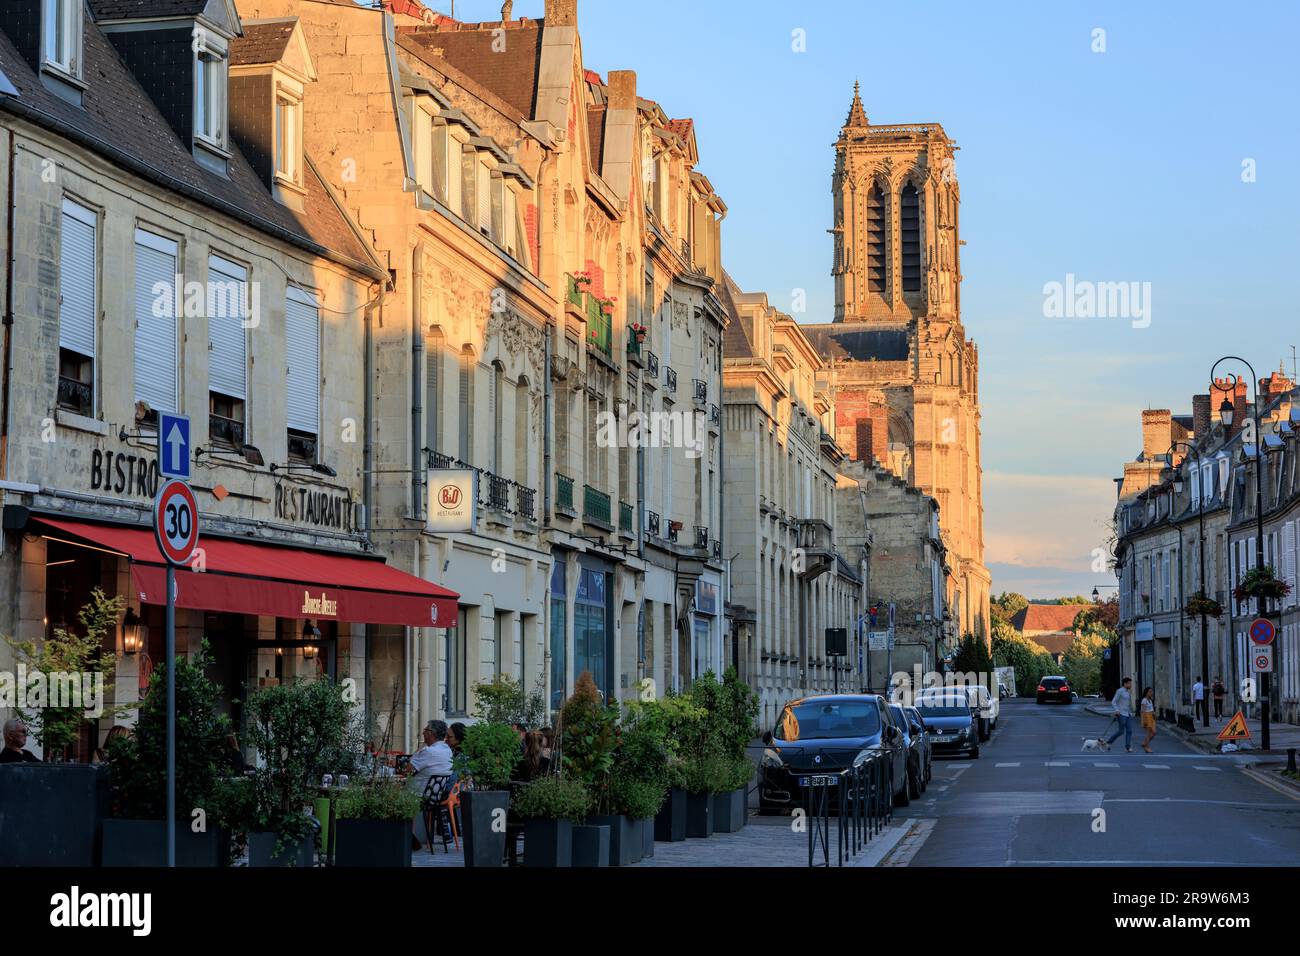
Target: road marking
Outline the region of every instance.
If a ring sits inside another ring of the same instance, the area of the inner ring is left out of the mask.
[[[1146,858],[1144,859],[1112,860],[1012,860],[1009,865],[1018,866],[1045,867],[1050,866],[1084,867],[1107,866],[1139,866],[1152,867],[1191,866],[1246,866],[1257,867],[1278,865],[1271,863],[1256,863],[1240,861],[1235,858],[1231,860],[1159,860]]]
[[[1094,762],[1093,766],[1099,768],[1118,768],[1120,764],[1112,762]]]
[[[991,816],[1010,817],[1043,814],[1089,814],[1103,803],[1104,792],[1100,790],[1066,791],[986,791],[967,793],[960,801],[954,801],[945,807],[945,816]]]
[[[1163,764],[1148,764],[1144,763],[1143,766],[1148,769],[1155,769],[1166,770],[1170,769],[1169,765]]]
[[[1292,800],[1300,802],[1300,794],[1296,793],[1296,788],[1273,779],[1265,772],[1250,767],[1246,767],[1241,769],[1245,775],[1286,796]]]
[[[1067,761],[1049,761],[1045,763],[1045,766],[1052,767],[1069,767],[1070,763]]]
[[[1221,772],[1221,768],[1217,767],[1207,766],[1202,766],[1198,765],[1193,768],[1198,771],[1217,772]]]
[[[1249,808],[1260,810],[1281,810],[1294,811],[1295,808],[1287,804],[1270,804],[1245,801],[1193,799],[1189,798],[1106,798],[1105,803],[1145,803],[1168,804],[1178,803]]]
[[[949,764],[948,768],[957,771],[965,770],[970,768],[971,764]]]
[[[1017,768],[1021,766],[1021,762],[1000,762],[995,764],[995,767],[1000,768]]]

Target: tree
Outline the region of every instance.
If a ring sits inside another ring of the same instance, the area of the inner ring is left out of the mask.
[[[1012,667],[1015,671],[1016,693],[1020,696],[1033,696],[1041,677],[1054,671],[1056,665],[1045,648],[1021,634],[1005,623],[995,623],[992,640],[994,665],[1000,667]]]
[[[993,663],[987,646],[968,632],[963,638],[953,659],[953,670],[958,673],[973,673],[980,676],[980,682],[987,685],[993,668]]]
[[[1094,602],[1089,598],[1079,595],[1071,597],[1063,597],[1058,599],[1057,603],[1061,605],[1092,605]]]
[[[1104,650],[1110,643],[1102,634],[1095,632],[1076,634],[1060,665],[1061,673],[1067,680],[1071,688],[1081,696],[1098,693],[1101,689],[1101,674]]]
[[[1004,592],[991,601],[990,609],[991,615],[995,622],[999,620],[1009,623],[1015,614],[1027,606],[1029,602],[1022,594],[1015,592]]]
[[[1100,628],[1113,634],[1118,627],[1119,611],[1118,595],[1113,595],[1104,602],[1092,604],[1077,615],[1074,621],[1074,628],[1076,632],[1096,628]]]

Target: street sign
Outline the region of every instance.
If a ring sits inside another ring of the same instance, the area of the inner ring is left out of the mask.
[[[1254,673],[1272,673],[1274,669],[1273,664],[1273,647],[1270,645],[1265,645],[1254,648],[1251,653]]]
[[[1218,736],[1219,740],[1249,739],[1250,734],[1243,714],[1239,709]]]
[[[1251,640],[1258,645],[1269,645],[1273,642],[1276,632],[1275,627],[1269,619],[1261,617],[1253,620],[1250,626],[1249,632]]]
[[[158,450],[159,470],[163,477],[182,479],[188,481],[191,475],[190,421],[188,417],[159,411]]]
[[[888,631],[869,631],[869,649],[874,650],[884,650],[888,648]]]
[[[159,550],[171,565],[184,566],[190,561],[198,541],[199,533],[198,511],[195,497],[188,484],[177,478],[164,483],[160,488],[154,503],[154,528]]]

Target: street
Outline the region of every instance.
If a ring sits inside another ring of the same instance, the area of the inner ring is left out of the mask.
[[[885,865],[934,866],[1235,866],[1292,865],[1300,855],[1300,802],[1247,777],[1240,769],[1250,758],[1196,753],[1167,731],[1156,737],[1150,756],[1142,751],[1135,721],[1134,753],[1124,753],[1122,736],[1109,752],[1081,750],[1084,737],[1097,737],[1108,720],[1087,711],[1082,703],[1040,706],[1029,700],[1003,701],[998,727],[979,759],[936,758],[931,788],[908,808],[896,810],[896,817],[915,821],[913,829]]]

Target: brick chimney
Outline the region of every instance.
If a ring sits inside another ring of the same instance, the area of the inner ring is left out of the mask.
[[[1273,399],[1291,390],[1296,385],[1283,372],[1277,371],[1272,373],[1270,377],[1259,381],[1259,389],[1262,405],[1266,405]]]
[[[1192,396],[1193,424],[1193,433],[1196,440],[1200,440],[1210,433],[1212,426],[1211,398],[1209,394],[1198,394]]]
[[[874,460],[882,464],[887,464],[889,460],[888,419],[888,408],[883,405],[872,405],[870,409],[871,427],[871,452]]]
[[[615,110],[622,109],[633,110],[637,109],[636,76],[635,71],[627,70],[611,70],[608,74],[607,96],[609,108]]]
[[[1247,383],[1242,379],[1237,379],[1234,387],[1230,378],[1217,378],[1212,382],[1211,397],[1211,403],[1212,413],[1217,420],[1219,416],[1219,407],[1226,398],[1231,401],[1234,407],[1234,415],[1232,425],[1228,432],[1229,436],[1236,433],[1242,426],[1247,413]]]
[[[550,26],[577,27],[577,0],[545,0],[544,24]]]
[[[1171,443],[1172,421],[1171,409],[1155,409],[1142,411],[1143,458],[1147,460],[1164,455],[1168,450]]]

